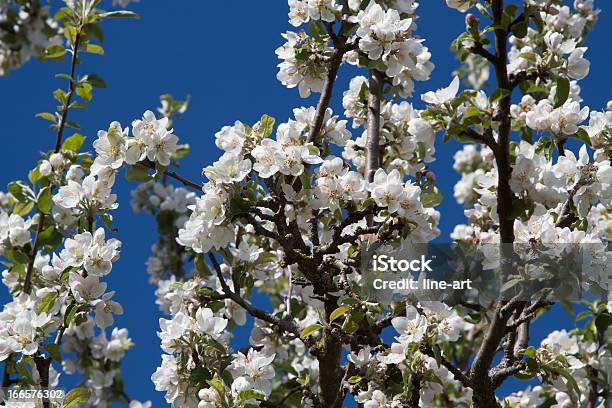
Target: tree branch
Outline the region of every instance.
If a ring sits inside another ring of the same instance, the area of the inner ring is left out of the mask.
[[[54,149],[54,153],[58,153],[61,149],[63,134],[67,120],[71,101],[74,93],[76,80],[75,75],[76,67],[78,60],[78,49],[80,44],[81,32],[79,28],[76,33],[74,43],[72,47],[72,55],[70,67],[69,82],[69,87],[65,102],[62,107],[62,113],[56,136],[56,140]],[[32,278],[34,262],[38,251],[38,239],[45,221],[45,214],[38,210],[39,218],[39,222],[37,228],[36,234],[26,272],[23,289],[25,293],[30,293],[32,288],[31,282]]]
[[[497,61],[496,56],[492,54],[487,50],[485,49],[481,43],[477,42],[470,50],[471,52],[480,56],[484,58],[490,62],[491,63],[495,64]]]
[[[485,145],[490,148],[494,152],[496,152],[498,147],[497,143],[494,138],[492,132],[491,128],[486,129],[482,135],[473,129],[467,128],[466,130],[459,135],[463,136]]]
[[[259,319],[279,328],[283,331],[293,335],[297,338],[300,338],[300,332],[296,323],[291,319],[279,319],[262,310],[255,307],[248,302],[239,295],[231,290],[227,284],[224,277],[219,264],[212,253],[209,253],[208,256],[216,272],[217,277],[224,293],[224,295],[247,311],[252,317]],[[305,344],[310,345],[309,343],[303,340]]]
[[[556,227],[560,228],[564,228],[569,227],[575,222],[579,219],[572,211],[572,205],[574,196],[576,195],[578,191],[584,184],[582,181],[578,181],[569,193],[568,197],[562,208],[558,218],[555,224]]]
[[[38,224],[34,241],[32,245],[32,249],[29,258],[26,273],[24,281],[23,291],[28,294],[30,294],[32,287],[32,278],[34,267],[35,260],[38,252],[38,240],[41,233],[43,229],[45,217],[44,213],[39,212]]]
[[[59,152],[61,148],[63,134],[68,115],[70,104],[76,88],[75,85],[76,81],[75,76],[75,72],[78,59],[77,55],[81,37],[81,31],[80,29],[76,31],[75,40],[73,47],[70,70],[69,88],[63,108],[56,138],[55,149],[54,148],[55,153]]]
[[[420,395],[421,387],[421,377],[418,373],[413,373],[410,383],[410,400],[409,404],[410,408],[419,408]]]
[[[169,171],[165,168],[163,174],[178,181],[184,185],[184,186],[189,187],[202,194],[202,185],[191,181],[187,179],[173,171]],[[144,160],[138,164],[140,164],[151,169],[156,169],[155,164],[147,160]]]
[[[383,82],[384,84],[382,73],[375,69],[368,70],[369,76],[368,114],[367,125],[366,160],[365,176],[368,181],[372,181],[376,171],[380,166],[381,159],[380,154],[380,133],[381,119],[380,119]]]
[[[440,355],[440,364],[449,370],[454,376],[457,380],[461,382],[464,387],[468,388],[472,388],[472,381],[463,371],[458,368],[444,357]],[[422,352],[432,358],[436,358],[434,351],[428,346],[424,346],[420,348]]]
[[[334,43],[335,50],[331,58],[328,72],[324,81],[323,91],[320,96],[316,109],[314,123],[307,138],[307,142],[319,145],[321,141],[321,130],[327,109],[329,105],[332,96],[334,84],[344,55],[346,51],[345,46],[346,42],[346,38],[343,34],[345,22],[343,22],[340,30],[340,34],[336,35],[333,31],[333,26],[328,27],[328,32]]]

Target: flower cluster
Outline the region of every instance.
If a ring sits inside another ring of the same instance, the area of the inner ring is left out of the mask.
[[[48,47],[61,44],[61,31],[56,21],[52,18],[49,7],[41,5],[38,0],[19,1],[7,0],[0,2],[0,22],[2,26],[0,30],[0,77],[6,74],[12,69],[17,68],[32,58],[43,56]]]
[[[326,62],[339,57],[328,44],[331,39],[336,46],[337,38],[326,30],[317,20],[328,23],[333,22],[342,14],[342,24],[354,25],[356,29],[355,34],[344,41],[351,46],[346,46],[341,51],[345,61],[355,65],[376,65],[391,78],[396,92],[404,97],[410,96],[414,88],[413,80],[422,81],[427,80],[434,66],[430,61],[431,56],[427,48],[422,45],[422,40],[415,38],[413,34],[415,26],[413,18],[418,4],[412,1],[371,1],[365,10],[361,10],[361,3],[352,1],[348,3],[348,10],[344,10],[335,0],[312,0],[306,1],[290,0],[290,23],[296,27],[313,20],[317,23],[310,26],[310,36],[303,31],[298,33],[288,32],[282,35],[288,41],[276,51],[278,57],[284,61],[279,66],[278,79],[290,89],[298,85],[301,97],[308,97],[312,91],[321,92],[327,76],[336,72],[336,67],[331,73]],[[355,14],[350,16],[343,15],[347,12]]]
[[[583,56],[587,49],[586,47],[576,47],[585,32],[590,29],[597,19],[599,11],[594,8],[592,1],[574,1],[574,11],[559,2],[547,2],[534,5],[539,8],[539,16],[544,23],[542,31],[528,28],[525,37],[510,36],[510,42],[512,46],[508,55],[509,59],[508,72],[513,73],[525,71],[537,66],[555,75],[561,75],[580,80],[587,76],[591,64]]]
[[[303,24],[307,23],[311,20],[319,20],[327,22],[333,22],[336,18],[336,14],[341,11],[341,6],[334,0],[288,0],[290,10],[289,13],[289,21],[293,26],[298,27]]]
[[[283,46],[279,47],[276,51],[276,55],[283,61],[278,65],[279,69],[277,76],[278,80],[284,85],[290,88],[298,87],[300,96],[304,98],[310,96],[311,92],[322,92],[328,69],[322,63],[327,55],[333,50],[324,44],[309,37],[303,31],[298,33],[289,31],[282,35],[286,42]]]

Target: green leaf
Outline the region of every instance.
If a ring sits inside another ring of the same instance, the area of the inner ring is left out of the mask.
[[[356,305],[361,303],[358,299],[350,298],[346,298],[341,301],[342,304],[351,305]]]
[[[330,323],[334,321],[340,317],[344,315],[349,311],[349,307],[345,306],[341,306],[336,309],[330,314],[329,321]]]
[[[511,30],[514,35],[518,38],[524,38],[527,34],[528,30],[528,26],[527,21],[523,20],[518,22],[512,26]]]
[[[130,168],[126,168],[126,180],[134,182],[145,182],[151,180],[152,176],[149,173],[149,169],[141,164],[136,164]]]
[[[58,101],[60,104],[64,104],[66,100],[66,94],[64,90],[57,88],[53,93],[54,99]]]
[[[35,115],[37,117],[39,117],[52,122],[55,123],[57,123],[57,119],[55,115],[51,113],[47,112],[42,112]]]
[[[64,24],[64,36],[72,46],[75,43],[76,39],[76,28],[70,25],[66,24],[65,26]]]
[[[68,327],[73,319],[79,308],[76,304],[72,303],[67,308],[64,317],[64,326]]]
[[[303,339],[323,329],[323,326],[319,324],[313,324],[303,329],[300,333],[300,338]]]
[[[211,276],[212,274],[205,261],[204,260],[204,256],[201,254],[197,254],[195,259],[195,263],[196,269],[198,272],[204,276]]]
[[[85,403],[89,400],[90,396],[90,392],[87,388],[81,387],[72,390],[65,396],[63,408],[67,408],[79,403]]]
[[[38,305],[37,309],[38,313],[47,312],[52,308],[55,302],[58,297],[58,293],[56,292],[53,292],[46,294],[42,299]]]
[[[590,146],[591,143],[590,140],[588,133],[583,128],[579,128],[577,132],[573,136],[573,137],[582,141],[589,146]]]
[[[265,398],[265,394],[262,392],[252,389],[248,389],[250,390],[245,390],[240,392],[238,397],[240,401],[245,401],[253,399],[258,400],[262,400],[262,402]]]
[[[347,380],[349,384],[356,384],[360,382],[361,381],[361,377],[359,376],[352,376]]]
[[[119,10],[121,11],[117,11],[107,12],[99,14],[100,19],[101,18],[125,18],[140,19],[139,15],[133,12],[124,10]]]
[[[526,349],[521,350],[517,353],[519,354],[527,356],[534,358],[536,357],[536,349],[532,346],[531,346]]]
[[[76,91],[77,95],[87,102],[91,100],[93,96],[92,94],[92,90],[93,86],[90,84],[86,82],[82,83],[81,83],[77,86]]]
[[[342,328],[346,333],[351,334],[355,333],[359,328],[359,324],[351,319],[345,319],[345,321],[342,327]]]
[[[63,46],[56,44],[52,45],[46,49],[42,57],[44,59],[55,59],[63,57],[66,53],[67,51]]]
[[[48,186],[41,190],[38,196],[37,202],[38,210],[45,214],[50,214],[53,205],[51,188]]]
[[[40,172],[38,164],[37,167],[36,167],[28,172],[28,180],[29,180],[31,184],[35,184],[40,178]]]
[[[537,58],[535,53],[521,53],[520,55],[519,53],[519,57],[535,63],[537,62]]]
[[[34,198],[34,193],[29,186],[22,181],[15,181],[17,182],[12,182],[8,184],[8,190],[18,201],[22,203],[31,202]]]
[[[612,326],[612,315],[608,313],[603,313],[599,315],[598,315],[595,320],[595,325],[599,333],[605,333],[610,326]]]
[[[105,213],[104,214],[100,214],[99,217],[102,221],[106,227],[108,229],[114,232],[117,232],[118,230],[117,228],[113,227],[112,223],[113,221],[113,217],[111,214]]]
[[[99,42],[103,42],[104,38],[104,34],[102,29],[99,24],[93,23],[88,23],[83,26],[84,31],[85,31],[90,38],[93,38]]]
[[[49,246],[55,248],[61,244],[63,238],[62,234],[58,232],[54,226],[50,226],[39,234],[38,239],[38,243],[42,245]]]
[[[73,101],[69,106],[69,108],[74,109],[88,109],[88,106],[82,103],[77,101]]]
[[[508,90],[503,88],[497,88],[489,98],[491,103],[494,103],[510,95],[511,91]]]
[[[31,385],[35,385],[36,383],[33,379],[31,374],[30,372],[25,365],[25,361],[21,360],[16,364],[16,369],[20,377],[20,379]]]
[[[196,366],[191,372],[189,377],[189,381],[193,383],[202,383],[207,381],[211,379],[213,375],[209,369],[203,366]]]
[[[555,96],[554,101],[554,107],[557,108],[561,106],[565,103],[568,98],[570,89],[570,83],[567,78],[559,77],[557,79]]]
[[[225,389],[223,385],[219,379],[215,378],[206,381],[211,387],[215,389],[221,398],[223,398],[225,393]]]
[[[22,217],[30,213],[34,206],[34,202],[30,201],[28,202],[22,203],[18,203],[13,209],[13,213],[22,216]]]
[[[480,13],[487,17],[491,19],[493,19],[492,15],[489,12],[485,6],[477,2],[476,7]]]
[[[263,137],[267,137],[271,135],[272,133],[275,122],[275,118],[271,117],[267,115],[263,115],[260,120],[260,127],[259,132],[265,136]]]
[[[102,77],[97,74],[89,74],[83,79],[85,80],[94,87],[99,88],[106,88],[106,84]]]
[[[369,61],[368,66],[370,69],[374,69],[378,70],[382,72],[386,71],[387,67],[384,62],[383,62],[379,60],[375,60],[373,61]]]
[[[309,29],[310,34],[317,42],[322,42],[327,35],[327,33],[320,22],[317,20],[310,22]]]
[[[245,213],[249,212],[250,208],[250,207],[249,203],[240,196],[238,195],[234,195],[230,200],[230,207],[233,214],[238,214]]]
[[[562,368],[556,367],[555,367],[551,370],[565,378],[570,386],[569,388],[573,389],[579,401],[581,398],[581,392],[579,387],[576,381],[572,375],[569,372]]]
[[[273,253],[269,252],[262,252],[258,257],[258,258],[255,263],[258,264],[262,264],[272,262],[274,262],[278,260],[277,256]]]
[[[437,187],[433,187],[433,188],[423,191],[420,196],[420,200],[425,208],[431,208],[437,206],[442,203],[442,195],[440,191]]]
[[[82,146],[85,140],[85,136],[82,135],[78,133],[75,133],[64,141],[62,145],[62,150],[77,152],[79,151],[79,150]]]
[[[51,344],[48,344],[44,345],[44,347],[48,353],[51,358],[59,362],[63,361],[62,360],[62,357],[59,344],[49,343]]]
[[[465,114],[462,117],[463,120],[473,117],[477,117],[480,116],[481,112],[479,109],[473,106],[469,106],[466,110]]]
[[[13,249],[9,248],[5,248],[3,256],[15,264],[26,264],[29,260],[29,256],[22,252],[16,248]]]
[[[526,92],[528,94],[532,94],[541,93],[545,95],[548,95],[549,89],[543,86],[533,85],[529,87]]]
[[[90,44],[87,44],[85,51],[89,53],[100,55],[104,55],[104,50],[102,46],[95,44]]]

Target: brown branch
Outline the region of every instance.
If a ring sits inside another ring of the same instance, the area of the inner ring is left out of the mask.
[[[535,80],[539,78],[546,79],[546,76],[541,73],[537,71],[533,71],[529,72],[525,71],[521,71],[510,75],[510,89],[513,90],[523,82],[531,80]]]
[[[232,291],[227,284],[224,277],[219,264],[212,253],[207,254],[213,266],[222,289],[225,296],[239,305],[255,318],[259,319],[279,328],[280,329],[285,332],[291,334],[297,338],[300,338],[300,332],[296,323],[291,319],[280,319],[262,310],[255,307],[240,296],[239,294]],[[309,343],[303,340],[305,344],[310,345]]]
[[[420,395],[421,387],[421,377],[418,373],[413,373],[410,383],[410,399],[409,404],[410,408],[419,408]]]
[[[371,182],[376,171],[380,166],[381,157],[380,152],[380,137],[381,115],[381,104],[383,85],[383,74],[379,71],[375,69],[368,70],[369,76],[368,116],[367,121],[366,163],[365,174],[366,179]]]
[[[512,213],[514,194],[509,184],[512,170],[510,155],[510,140],[511,122],[510,115],[511,93],[512,88],[507,71],[507,42],[508,32],[502,28],[502,21],[504,10],[504,0],[492,0],[492,11],[495,28],[495,61],[493,65],[495,70],[498,89],[503,89],[511,91],[499,101],[499,109],[498,148],[494,151],[498,172],[497,207],[498,207],[501,261],[502,274],[509,277],[512,267],[512,249],[507,245],[514,242],[514,220]],[[495,408],[499,407],[495,394],[495,389],[499,384],[493,382],[488,371],[499,345],[506,333],[506,325],[514,309],[500,302],[495,309],[493,318],[470,369],[470,378],[473,384],[473,401],[477,408]]]
[[[59,152],[61,148],[63,134],[68,115],[70,104],[76,88],[75,83],[76,83],[75,74],[76,66],[78,62],[78,49],[80,44],[81,34],[81,29],[79,28],[76,33],[75,37],[75,41],[73,45],[71,63],[70,69],[69,88],[63,108],[56,138],[55,149],[54,148],[55,153]]]
[[[491,128],[486,129],[483,134],[478,133],[478,132],[471,128],[466,128],[460,135],[468,138],[477,142],[485,145],[490,148],[494,152],[496,152],[498,147],[497,143],[494,138],[492,132]]]
[[[180,182],[184,185],[193,189],[201,193],[202,191],[202,185],[192,182],[179,175],[175,172],[171,172],[167,170],[164,170],[164,174]]]
[[[202,185],[191,181],[173,171],[169,171],[166,169],[164,169],[163,175],[167,176],[176,180],[183,184],[184,186],[189,187],[202,194]],[[148,160],[143,161],[138,163],[151,169],[156,169],[156,165]]]
[[[449,361],[443,356],[439,356],[440,364],[449,370],[454,376],[457,380],[461,382],[464,387],[468,388],[472,388],[472,380],[461,370]],[[436,358],[434,351],[428,346],[422,346],[421,349],[422,352],[430,357]]]
[[[482,44],[478,42],[471,48],[470,49],[471,52],[480,56],[484,58],[490,62],[494,64],[497,62],[496,56],[491,53],[486,49],[484,48]]]
[[[333,31],[333,25],[328,26],[328,32],[333,41],[335,49],[333,54],[329,63],[329,69],[325,78],[323,88],[316,109],[314,123],[308,135],[307,142],[319,145],[321,141],[321,130],[327,109],[331,100],[334,85],[343,57],[346,52],[345,45],[346,41],[346,37],[342,35],[345,24],[344,21],[340,30],[340,34],[336,35]]]
[[[525,349],[529,346],[530,331],[530,327],[529,322],[525,322],[520,325],[517,330],[517,341],[515,345],[514,352],[515,356],[518,355],[518,352]]]
[[[36,233],[35,239],[33,243],[31,252],[29,258],[25,277],[23,289],[24,293],[30,294],[32,287],[32,278],[34,267],[35,260],[38,252],[38,243],[39,237],[42,231],[45,218],[45,214],[39,211],[39,218]]]
[[[69,87],[65,102],[62,107],[61,117],[56,136],[56,140],[54,149],[54,153],[58,153],[61,149],[62,141],[71,102],[73,96],[76,88],[75,86],[76,80],[75,76],[76,66],[78,62],[78,49],[80,44],[81,32],[79,28],[76,33],[74,43],[72,47],[72,55],[70,67],[69,82]],[[35,259],[38,251],[38,238],[44,225],[45,215],[42,211],[38,211],[39,219],[35,238],[26,271],[24,282],[23,291],[29,294],[32,288],[31,283]]]
[[[560,228],[564,228],[569,227],[575,222],[579,219],[572,211],[572,205],[574,196],[576,195],[578,191],[584,184],[582,181],[578,181],[569,193],[568,197],[562,208],[558,218],[555,224],[556,227]]]
[[[497,387],[502,384],[504,380],[513,375],[526,368],[526,364],[523,360],[513,365],[508,367],[500,368],[499,370],[495,370],[491,375],[491,381],[494,387]]]
[[[282,245],[284,241],[281,236],[277,233],[273,231],[269,230],[265,228],[257,221],[253,215],[246,213],[240,214],[240,216],[245,218],[248,223],[252,225],[255,230],[259,235],[272,239],[276,241]]]

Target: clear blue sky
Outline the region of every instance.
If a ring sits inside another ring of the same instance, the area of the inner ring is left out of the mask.
[[[174,127],[183,144],[189,142],[194,152],[183,161],[182,172],[194,180],[200,180],[201,169],[216,159],[220,153],[214,145],[214,132],[238,119],[253,124],[264,112],[284,122],[291,116],[293,107],[315,105],[317,95],[308,100],[300,99],[296,90],[288,90],[276,80],[277,62],[274,50],[283,43],[280,33],[293,28],[287,22],[288,8],[284,0],[244,1],[143,0],[131,7],[142,16],[140,21],[116,20],[105,24],[105,56],[88,55],[78,71],[100,73],[109,87],[96,93],[89,110],[77,112],[72,118],[79,121],[90,145],[98,129],[105,129],[111,121],[118,120],[125,126],[148,109],[157,108],[159,94],[171,93],[179,98],[190,93],[192,101],[189,111]],[[120,178],[115,189],[119,196],[120,208],[113,213],[120,231],[117,237],[123,241],[122,256],[109,277],[109,289],[117,290],[116,299],[124,305],[126,312],[115,321],[119,326],[128,328],[136,346],[126,356],[124,371],[128,394],[139,400],[152,400],[154,407],[166,405],[162,394],[155,391],[150,378],[160,361],[159,341],[156,335],[160,314],[155,304],[154,287],[150,285],[144,263],[156,238],[155,222],[144,214],[133,216],[130,206],[130,190],[136,186]],[[53,110],[54,102],[51,93],[57,87],[65,88],[65,82],[53,76],[67,70],[67,63],[37,63],[33,61],[6,77],[0,78],[0,107],[4,148],[0,185],[3,189],[9,181],[26,178],[27,172],[39,158],[39,152],[52,149],[54,138],[45,121],[33,117],[38,112]],[[417,84],[415,95],[449,84],[451,71],[457,66],[448,44],[464,29],[464,15],[446,7],[443,0],[422,0],[419,9],[418,33],[425,38],[436,67],[430,82]],[[585,56],[592,61],[591,74],[581,82],[583,99],[593,108],[600,110],[611,97],[609,76],[610,52],[609,40],[612,36],[612,9],[606,1],[598,0],[597,5],[604,9],[595,30],[588,39],[589,50]],[[437,162],[433,165],[446,198],[441,207],[443,236],[447,237],[455,224],[463,221],[462,208],[452,199],[452,188],[458,177],[452,170],[452,156],[458,144],[442,145],[441,140],[437,146]],[[537,322],[534,336],[538,343],[548,329],[566,326],[569,322],[563,312],[554,312],[546,322]],[[334,111],[341,112],[341,93],[347,88],[349,77],[342,74],[335,88]],[[417,107],[423,106],[417,96],[414,102]],[[6,291],[3,287],[0,299],[6,299]]]

